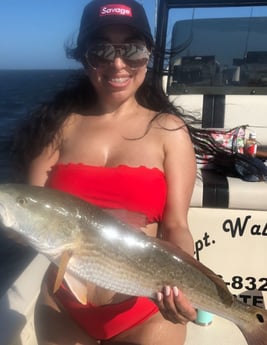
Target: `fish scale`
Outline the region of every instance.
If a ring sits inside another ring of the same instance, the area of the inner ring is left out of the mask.
[[[119,260],[120,264],[118,266],[118,257],[117,253],[112,255],[110,251],[107,251],[102,247],[101,251],[94,250],[91,245],[83,247],[83,252],[91,253],[85,259],[73,257],[70,262],[70,269],[73,274],[77,276],[81,276],[84,280],[90,280],[90,277],[93,277],[93,282],[96,284],[108,289],[130,295],[139,295],[154,296],[155,290],[152,290],[151,285],[151,273],[147,274],[144,278],[140,277],[140,272],[137,265],[136,271],[130,270],[130,263]],[[148,287],[144,287],[146,282],[149,282]],[[158,287],[161,284],[157,284]]]
[[[68,263],[67,270],[83,282],[88,281],[116,292],[131,295],[154,297],[156,292],[163,289],[165,285],[176,286],[183,291],[195,307],[212,312],[233,322],[238,326],[247,341],[248,345],[267,345],[267,312],[262,309],[242,303],[232,296],[221,278],[182,250],[166,242],[146,236],[141,232],[125,224],[101,209],[66,193],[46,188],[14,184],[0,185],[0,223],[10,231],[19,233],[37,250],[59,266],[60,259],[67,252],[71,252],[72,256]]]

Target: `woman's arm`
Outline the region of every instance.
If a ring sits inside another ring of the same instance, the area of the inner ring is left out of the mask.
[[[196,165],[194,149],[187,129],[185,126],[179,129],[171,131],[166,131],[164,141],[164,169],[167,182],[167,197],[163,220],[160,228],[162,239],[171,242],[180,247],[189,254],[193,256],[194,250],[193,239],[188,226],[188,212],[196,176]],[[163,294],[159,293],[159,307],[163,315],[168,319],[173,322],[185,323],[196,318],[196,312],[192,305],[187,300],[185,296],[187,291],[182,292],[175,288],[166,287]],[[168,118],[168,128],[176,128],[182,125],[182,121],[171,116]]]
[[[44,186],[48,177],[48,174],[52,166],[58,161],[59,157],[59,150],[55,150],[52,144],[43,150],[41,154],[37,157],[30,163],[29,168],[28,178],[27,182],[32,185],[39,186]]]
[[[170,132],[166,135],[165,146],[164,148],[165,152],[164,169],[168,188],[166,204],[162,226],[162,238],[175,244],[192,255],[194,251],[193,246],[193,240],[188,225],[188,213],[196,176],[196,163],[194,149],[187,128],[184,127],[176,131]]]

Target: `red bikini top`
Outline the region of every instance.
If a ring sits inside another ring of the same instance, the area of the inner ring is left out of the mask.
[[[140,213],[146,215],[148,223],[158,222],[162,220],[166,197],[167,188],[164,173],[157,168],[148,168],[144,166],[136,167],[121,165],[114,167],[100,167],[69,163],[69,164],[56,164],[51,171],[46,186],[69,193],[79,197],[93,204],[102,208],[127,210]]]

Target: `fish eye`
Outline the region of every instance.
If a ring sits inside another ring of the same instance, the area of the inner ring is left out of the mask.
[[[28,203],[27,202],[26,198],[22,197],[18,197],[16,201],[19,206],[24,206]]]

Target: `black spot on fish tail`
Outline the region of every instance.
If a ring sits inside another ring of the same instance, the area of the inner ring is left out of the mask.
[[[261,313],[257,313],[256,316],[260,323],[264,323],[266,321],[264,317]]]
[[[257,308],[257,310],[254,315],[254,318],[249,324],[240,326],[241,325],[238,325],[245,338],[247,341],[248,345],[267,345],[267,311],[259,308]]]

